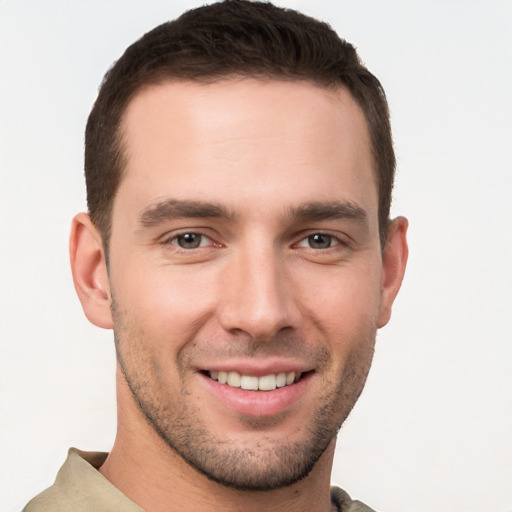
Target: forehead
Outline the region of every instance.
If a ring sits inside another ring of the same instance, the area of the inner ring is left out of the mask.
[[[118,202],[131,201],[132,208],[139,209],[169,195],[177,198],[221,201],[236,209],[256,204],[298,202],[317,200],[347,199],[361,204],[371,212],[377,208],[377,190],[369,137],[364,114],[347,91],[326,89],[307,82],[266,81],[253,79],[232,79],[205,85],[188,82],[171,82],[148,87],[137,94],[126,108],[121,131],[126,160],[123,178],[114,203],[114,214]]]

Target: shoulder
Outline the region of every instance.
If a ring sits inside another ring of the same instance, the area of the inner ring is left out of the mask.
[[[141,509],[105,479],[97,470],[105,460],[107,454],[98,452],[83,452],[73,448],[69,451],[67,460],[59,471],[54,484],[31,500],[22,511],[25,512],[101,512],[115,510],[119,512],[143,512]]]
[[[332,486],[331,489],[331,500],[334,506],[336,506],[338,512],[375,512],[374,510],[363,503],[357,500],[352,500],[352,499],[347,492],[340,488]]]

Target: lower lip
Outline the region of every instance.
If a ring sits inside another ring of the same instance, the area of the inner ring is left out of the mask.
[[[220,383],[202,374],[199,374],[207,386],[210,392],[227,408],[232,411],[245,416],[259,417],[276,415],[284,411],[298,403],[305,393],[309,382],[313,372],[309,372],[302,377],[298,382],[287,386],[270,391],[250,391]]]

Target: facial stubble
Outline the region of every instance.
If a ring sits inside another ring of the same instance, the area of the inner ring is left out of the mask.
[[[206,421],[202,420],[199,406],[194,404],[186,383],[186,377],[192,356],[188,344],[180,350],[176,359],[180,385],[179,389],[166,389],[158,377],[163,371],[160,360],[148,350],[149,344],[143,331],[130,325],[112,302],[116,350],[118,363],[138,409],[149,425],[169,448],[193,468],[211,480],[227,487],[247,491],[269,491],[292,485],[308,475],[337,434],[363,389],[371,364],[375,339],[375,330],[369,327],[350,353],[341,370],[332,377],[332,355],[323,347],[314,349],[314,359],[319,363],[315,371],[322,380],[322,385],[325,392],[309,416],[309,420],[300,426],[301,434],[297,440],[290,441],[288,436],[272,436],[272,427],[285,420],[279,414],[274,417],[240,417],[240,424],[250,433],[244,442],[234,440],[228,435],[220,437],[210,430]],[[300,340],[283,338],[282,345],[300,346]],[[251,342],[251,353],[257,350]],[[280,340],[276,339],[273,343],[279,346]]]

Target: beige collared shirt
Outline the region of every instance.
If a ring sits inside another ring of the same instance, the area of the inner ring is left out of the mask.
[[[23,510],[23,512],[145,512],[133,502],[101,475],[97,469],[101,466],[107,457],[107,453],[97,452],[83,452],[71,447],[66,461],[59,471],[54,484],[30,501]],[[333,506],[340,512],[375,512],[359,501],[353,501],[346,492],[334,486],[331,491]]]

